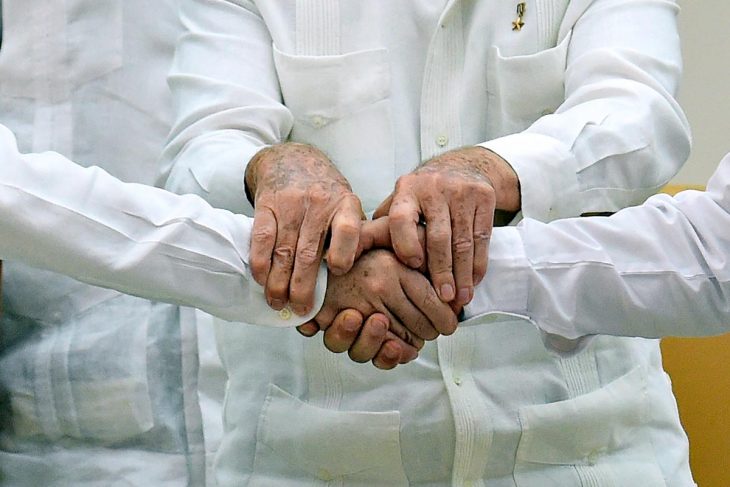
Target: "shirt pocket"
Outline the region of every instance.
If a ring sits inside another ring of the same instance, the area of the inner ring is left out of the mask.
[[[645,425],[648,413],[646,367],[640,366],[598,390],[569,400],[548,404],[521,407],[519,411],[522,433],[516,457],[514,477],[518,487],[543,487],[547,485],[641,485],[645,487],[662,487],[666,485],[650,439],[651,429]],[[547,477],[552,483],[546,484]]]
[[[552,114],[565,100],[565,75],[568,49],[572,31],[556,46],[533,54],[503,57],[498,46],[494,46],[489,50],[488,61],[487,88],[488,92],[487,129],[489,138],[495,138],[523,131],[542,116]]]
[[[3,43],[0,58],[0,94],[29,98],[50,97],[53,102],[66,99],[74,89],[120,68],[123,63],[123,0],[69,0],[62,2],[13,0],[3,2]]]
[[[312,144],[325,152],[350,182],[354,191],[361,197],[365,211],[374,210],[390,192],[395,179],[394,144],[391,109],[391,79],[387,48],[358,51],[341,55],[303,56],[284,53],[274,46],[274,59],[284,101],[294,120],[290,140]]]
[[[397,411],[379,412],[341,411],[325,409],[310,405],[294,397],[272,384],[270,388],[259,420],[254,468],[249,485],[253,487],[277,485],[300,486],[313,485],[320,481],[342,486],[359,486],[386,485],[394,487],[407,486],[408,482],[402,465],[399,440],[400,416]]]

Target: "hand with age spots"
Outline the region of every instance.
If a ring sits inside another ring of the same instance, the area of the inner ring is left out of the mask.
[[[330,275],[323,306],[312,322],[306,323],[298,328],[303,335],[311,336],[323,329],[325,347],[334,352],[348,351],[354,361],[363,362],[371,360],[376,367],[386,369],[413,360],[425,341],[434,339],[440,334],[450,334],[455,331],[457,323],[456,315],[448,305],[440,301],[428,280],[417,270],[410,269],[398,261],[392,252],[385,250],[372,250],[363,254],[347,274],[340,276]]]
[[[279,310],[289,303],[293,311],[301,316],[312,309],[317,273],[323,256],[326,237],[331,237],[326,261],[333,276],[341,276],[352,267],[357,249],[360,226],[363,215],[360,202],[347,181],[327,157],[315,147],[297,143],[285,143],[261,149],[251,160],[246,170],[245,181],[248,194],[252,196],[255,209],[250,254],[250,265],[253,278],[264,287],[267,301],[272,308]]]
[[[418,268],[425,264],[432,283],[442,301],[461,307],[472,300],[474,287],[484,278],[487,266],[488,243],[495,218],[495,210],[514,213],[520,209],[520,194],[518,178],[509,164],[497,154],[481,147],[468,147],[447,152],[431,159],[397,181],[395,190],[376,210],[374,218],[388,215],[390,219],[390,233],[394,252],[402,262],[413,268]],[[417,233],[418,222],[426,222],[426,252],[419,243]]]

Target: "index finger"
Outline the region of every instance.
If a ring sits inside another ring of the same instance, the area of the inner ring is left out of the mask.
[[[358,199],[355,195],[347,195],[341,203],[332,220],[331,229],[331,239],[329,248],[327,252],[327,261],[329,269],[336,275],[342,275],[349,271],[353,265],[358,247],[358,243],[360,235],[361,220],[363,216],[361,206]]]
[[[420,206],[418,200],[411,194],[396,193],[393,198],[389,212],[391,241],[393,246],[393,249],[400,261],[412,268],[419,268],[423,261],[424,257],[421,245],[419,244],[417,227],[420,219]]]

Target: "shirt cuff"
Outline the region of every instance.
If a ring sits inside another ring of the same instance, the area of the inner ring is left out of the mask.
[[[320,266],[316,283],[313,308],[308,314],[301,316],[294,313],[288,306],[278,311],[271,308],[267,304],[264,292],[264,288],[254,281],[250,274],[248,277],[251,284],[249,288],[250,296],[249,302],[251,307],[246,311],[246,324],[250,324],[281,328],[298,326],[312,320],[320,310],[324,302],[327,285],[328,272],[326,264],[323,262]]]
[[[474,298],[464,309],[464,318],[467,319],[491,313],[506,313],[523,315],[527,313],[529,265],[518,227],[502,227],[493,229],[489,250],[489,260],[487,273],[483,281],[475,287]]]
[[[244,185],[245,170],[249,160],[265,146],[255,144],[237,131],[220,131],[208,137],[202,137],[191,142],[181,153],[167,184],[167,188],[179,193],[193,193],[198,194],[208,201],[214,207],[227,209],[233,212],[253,216],[253,208],[245,196]]]
[[[548,221],[567,216],[575,216],[580,213],[579,188],[577,174],[577,161],[571,151],[556,139],[545,135],[523,132],[491,140],[478,145],[494,152],[507,161],[517,173],[520,182],[522,198],[521,205],[522,214],[527,218],[532,218],[542,221]]]

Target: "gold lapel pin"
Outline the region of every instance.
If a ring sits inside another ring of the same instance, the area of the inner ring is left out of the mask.
[[[517,6],[517,17],[512,23],[512,31],[520,31],[525,24],[523,18],[525,14],[526,8],[526,2],[520,2]]]

